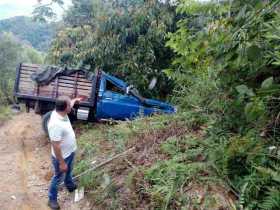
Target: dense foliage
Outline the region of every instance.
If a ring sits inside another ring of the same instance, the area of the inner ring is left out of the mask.
[[[219,173],[239,195],[239,201],[241,206],[247,209],[280,209],[280,204],[278,196],[280,192],[279,181],[280,174],[279,155],[280,150],[279,145],[279,83],[280,79],[279,70],[280,61],[279,52],[280,30],[279,1],[244,1],[236,0],[219,2],[200,2],[184,0],[177,6],[177,12],[185,16],[178,23],[178,30],[170,35],[170,39],[167,44],[177,53],[177,57],[173,62],[173,68],[166,70],[167,74],[176,80],[176,101],[181,104],[183,109],[193,109],[209,117],[208,130],[209,134],[207,139],[209,160],[213,163]]]
[[[20,44],[16,38],[12,34],[8,33],[3,33],[5,34],[0,35],[0,106],[3,105],[13,103],[13,89],[15,78],[15,74],[17,65],[21,62],[38,63],[42,63],[43,61],[42,54],[30,47],[25,45]]]
[[[133,1],[114,1],[88,0],[78,1],[74,0],[73,5],[67,12],[64,18],[65,28],[58,33],[51,47],[49,57],[49,62],[62,65],[65,64],[74,66],[81,65],[88,65],[93,70],[97,67],[122,78],[138,87],[145,96],[164,97],[170,92],[172,84],[163,72],[164,69],[168,67],[172,56],[172,52],[169,48],[165,47],[166,36],[168,32],[174,31],[175,19],[174,8],[167,2],[135,0]],[[148,87],[154,77],[157,81],[156,88],[149,90]]]
[[[18,16],[16,17],[10,18],[8,19],[0,20],[0,33],[6,32],[10,32],[14,34],[21,42],[29,45],[40,51],[46,51],[49,47],[52,39],[55,33],[56,27],[57,27],[57,23],[42,23],[34,22],[31,17]]]

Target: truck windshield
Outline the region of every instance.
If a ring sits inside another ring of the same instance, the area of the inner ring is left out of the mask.
[[[106,80],[106,90],[109,91],[116,92],[114,93],[124,94],[124,91],[120,88],[118,87],[114,84],[108,80]]]

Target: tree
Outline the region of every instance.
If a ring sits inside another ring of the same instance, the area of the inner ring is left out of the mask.
[[[15,74],[17,65],[21,62],[41,63],[43,62],[42,55],[32,48],[27,46],[22,45],[11,33],[5,33],[0,36],[0,104],[9,104],[13,102],[12,95],[13,88],[15,79]]]
[[[49,62],[61,65],[70,65],[75,66],[88,65],[93,70],[98,67],[104,69],[105,71],[126,79],[126,81],[135,85],[143,93],[147,96],[155,96],[164,97],[169,93],[172,88],[172,83],[162,71],[168,67],[173,54],[171,50],[165,46],[166,37],[167,33],[174,30],[175,16],[174,11],[174,7],[169,4],[154,0],[150,1],[136,0],[132,1],[118,0],[105,1],[99,0],[83,0],[81,1],[73,0],[73,5],[67,12],[64,18],[65,28],[58,33],[52,45],[48,58]],[[153,78],[157,78],[157,84],[155,89],[151,90],[147,88],[150,82]]]

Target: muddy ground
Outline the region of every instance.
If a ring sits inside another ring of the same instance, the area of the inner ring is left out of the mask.
[[[0,210],[42,210],[49,209],[47,205],[47,195],[49,182],[52,175],[50,161],[50,146],[41,128],[41,117],[31,113],[20,113],[0,126]],[[74,195],[69,193],[64,189],[59,192],[59,202],[62,209],[89,209],[89,203],[85,199],[77,203],[74,203]]]

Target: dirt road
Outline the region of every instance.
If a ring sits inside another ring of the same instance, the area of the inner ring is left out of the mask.
[[[41,128],[41,120],[40,116],[25,113],[17,115],[0,127],[0,210],[42,210],[49,209],[46,204],[47,202],[47,194],[49,181],[51,177],[50,154],[50,147],[46,138]],[[87,209],[87,205],[84,200],[83,203],[73,203],[73,195],[64,190],[59,193],[59,199],[62,209]]]

